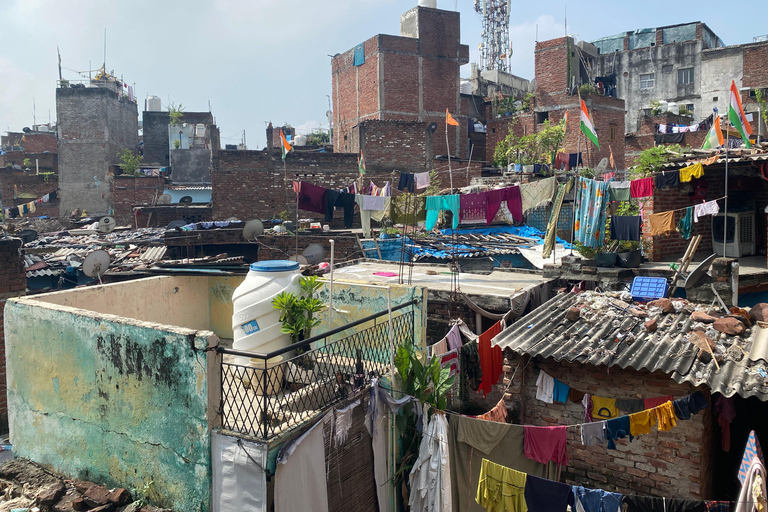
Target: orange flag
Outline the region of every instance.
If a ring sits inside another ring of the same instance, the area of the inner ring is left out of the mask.
[[[447,108],[446,110],[446,124],[455,126],[459,126],[459,122],[455,120],[449,112]]]

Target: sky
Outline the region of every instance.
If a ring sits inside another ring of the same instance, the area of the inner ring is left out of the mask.
[[[249,150],[264,147],[266,123],[293,125],[300,134],[327,125],[328,97],[331,92],[330,56],[347,50],[378,33],[399,35],[399,16],[417,4],[417,0],[109,0],[0,0],[0,29],[5,43],[0,47],[0,131],[18,131],[33,124],[33,109],[38,123],[55,122],[55,90],[57,83],[57,46],[61,53],[64,79],[82,79],[77,72],[100,68],[104,60],[104,32],[106,28],[106,67],[135,88],[141,112],[147,94],[161,97],[164,111],[170,101],[192,111],[212,111],[221,132],[222,144],[238,144],[244,133]],[[569,4],[562,0],[531,2],[513,0],[509,34],[514,49],[510,72],[525,78],[533,78],[533,42],[563,36],[566,10],[568,33],[586,41],[630,30],[702,20],[728,44],[746,43],[768,31],[758,16],[721,15],[730,12],[710,0],[623,2],[600,0]],[[438,8],[461,11],[461,39],[470,49],[470,61],[477,62],[481,28],[480,16],[474,10],[474,0],[438,0]],[[462,68],[462,77],[470,74],[468,64]]]

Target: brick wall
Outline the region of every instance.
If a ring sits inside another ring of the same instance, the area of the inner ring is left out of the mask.
[[[165,111],[144,111],[142,115],[143,127],[143,163],[169,166],[169,152],[170,150],[168,129],[170,122],[169,112]],[[213,115],[209,112],[185,112],[181,119],[181,123],[200,124],[213,125]]]
[[[131,220],[131,224],[134,228],[153,227],[164,227],[176,220],[182,220],[187,223],[200,222],[207,222],[213,220],[212,207],[208,205],[191,205],[171,204],[169,205],[139,206],[134,206]]]
[[[47,152],[52,153],[57,153],[57,138],[55,133],[30,133],[25,135],[23,144],[25,153],[43,153]]]
[[[638,494],[685,499],[710,499],[711,476],[710,459],[712,439],[710,410],[706,409],[688,420],[681,421],[669,432],[657,432],[655,427],[650,434],[637,437],[630,443],[625,439],[616,441],[617,450],[610,450],[603,446],[586,447],[581,444],[579,429],[568,429],[568,448],[569,463],[561,478],[565,483],[629,494]],[[536,380],[541,369],[553,377],[579,390],[611,398],[631,398],[670,395],[678,399],[696,390],[690,384],[678,384],[661,372],[636,371],[632,369],[608,368],[536,359],[524,365],[521,357],[505,351],[504,386],[515,376],[504,398],[513,411],[512,416],[515,421],[524,424],[540,426],[570,425],[584,423],[584,409],[579,403],[547,404],[536,399]],[[524,369],[515,371],[518,366]]]
[[[112,183],[112,200],[114,207],[113,217],[118,225],[131,225],[135,224],[133,217],[133,207],[136,205],[149,204],[153,204],[163,192],[166,182],[165,177],[134,176],[120,175],[113,178]]]
[[[14,238],[0,238],[0,431],[8,432],[8,422],[5,353],[4,326],[4,307],[7,299],[24,295],[26,288],[26,278],[23,259],[20,254],[22,243],[20,239]]]
[[[744,46],[743,55],[743,71],[742,86],[754,89],[760,88],[763,89],[768,88],[768,42],[763,42]],[[756,100],[749,97],[749,92],[742,92],[742,99],[745,110],[757,110]],[[751,123],[753,131],[753,135],[757,136],[758,130],[758,120],[755,114]]]
[[[656,146],[655,138],[655,134],[637,135],[632,134],[625,137],[625,164],[627,168],[636,164],[642,151],[652,147]],[[701,148],[708,133],[707,129],[694,132],[684,133],[682,142],[679,144],[684,148]]]
[[[2,192],[2,199],[3,207],[10,207],[30,202],[57,189],[58,183],[56,176],[49,176],[46,180],[45,176],[35,175],[34,171],[29,172],[0,168],[0,192]],[[28,217],[42,216],[59,217],[59,199],[48,203],[37,204],[35,213],[27,214]],[[20,196],[25,196],[14,199],[14,184]]]
[[[432,147],[434,135],[428,128],[429,124],[424,122],[367,120],[357,125],[357,140],[364,154],[367,168],[374,170],[385,171],[395,169],[411,172],[423,172],[432,160]]]

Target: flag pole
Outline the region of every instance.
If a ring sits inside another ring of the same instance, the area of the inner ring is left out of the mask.
[[[729,131],[726,127],[725,151],[726,155],[724,178],[724,194],[725,198],[724,200],[723,239],[723,257],[727,256],[726,246],[727,242],[728,196],[728,183],[729,161],[729,138],[730,136]],[[735,241],[735,223],[734,221],[734,243]],[[736,294],[738,294],[738,290],[735,290]],[[729,123],[730,125],[730,118]]]
[[[453,182],[452,178],[451,159],[450,147],[449,142],[448,133],[447,129],[448,125],[447,119],[446,118],[445,127],[445,131],[446,143],[448,159],[449,174],[450,180],[451,194],[453,194]]]
[[[575,243],[576,231],[575,225],[576,215],[576,206],[579,189],[578,186],[578,173],[576,173],[574,187],[576,187],[574,191],[574,197],[572,207],[573,212],[572,225],[572,236],[570,254],[572,257],[573,253],[573,247]],[[581,135],[583,133],[579,129],[577,140],[577,164],[580,159],[580,155]],[[579,112],[581,107],[580,94],[579,92]]]

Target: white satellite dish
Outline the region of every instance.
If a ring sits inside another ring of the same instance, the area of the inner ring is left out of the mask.
[[[596,174],[601,174],[607,169],[608,165],[608,160],[605,156],[598,164],[596,168]]]
[[[294,255],[289,258],[287,258],[291,261],[295,261],[299,263],[301,265],[308,265],[308,262],[306,257],[302,255]]]
[[[100,219],[97,227],[97,231],[101,233],[111,233],[115,229],[116,225],[114,218],[110,216],[107,216]]]
[[[236,222],[240,220],[236,217],[233,216],[228,218],[227,217],[226,221],[231,222]]]
[[[172,197],[168,194],[164,193],[158,197],[157,204],[170,204],[172,201]]]
[[[264,228],[263,224],[260,220],[256,219],[252,219],[246,223],[243,229],[243,237],[248,241],[255,240],[257,236],[263,235]]]
[[[110,257],[108,252],[104,250],[97,250],[88,255],[83,262],[83,272],[90,277],[97,277],[101,284],[101,276],[108,270],[110,263]]]
[[[323,261],[324,257],[324,250],[321,244],[313,243],[308,246],[303,252],[303,256],[307,259],[308,264],[314,265],[319,263]]]

